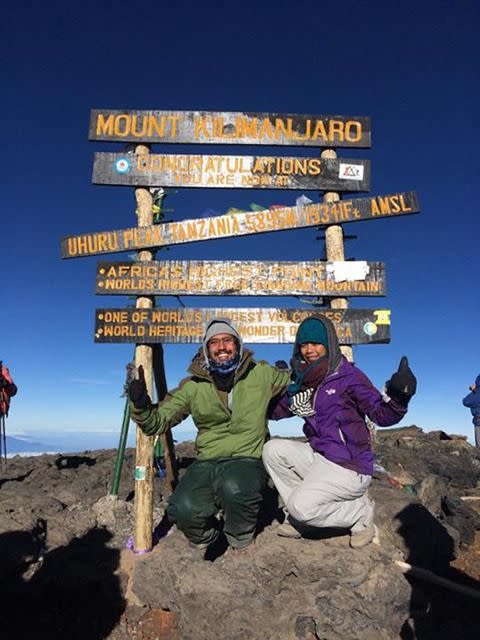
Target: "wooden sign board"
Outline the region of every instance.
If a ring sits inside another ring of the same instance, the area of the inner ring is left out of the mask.
[[[390,339],[390,310],[338,309],[319,309],[231,308],[176,308],[140,309],[130,308],[128,309],[96,309],[95,342],[102,343],[201,343],[207,322],[216,317],[228,318],[235,324],[246,343],[268,343],[277,344],[294,342],[298,324],[307,317],[320,314],[329,318],[334,324],[341,344],[389,343]]]
[[[92,181],[97,184],[132,186],[197,187],[220,188],[247,188],[321,190],[341,192],[346,191],[368,191],[370,187],[370,162],[366,160],[337,158],[298,157],[241,156],[162,154],[139,155],[124,153],[103,153],[95,153]]]
[[[90,116],[89,139],[93,140],[165,143],[233,144],[332,147],[371,147],[371,118],[354,116],[231,112],[133,110],[93,109]]]
[[[385,296],[385,265],[378,262],[319,262],[229,261],[189,261],[173,260],[167,261],[133,262],[102,262],[97,265],[96,293],[106,295],[124,294],[147,295],[175,295],[276,296],[305,295],[360,296]]]
[[[135,227],[122,230],[99,232],[66,237],[61,242],[61,258],[71,258],[144,249],[191,242],[322,225],[328,225],[387,217],[394,217],[420,212],[416,193],[412,191],[402,193],[326,203],[316,203],[303,206],[286,207],[260,211],[250,211],[229,213],[219,216],[185,220],[144,227]]]

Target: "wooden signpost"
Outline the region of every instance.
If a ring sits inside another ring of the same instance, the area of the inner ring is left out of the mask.
[[[92,182],[98,184],[132,186],[137,185],[171,187],[248,188],[275,189],[307,189],[346,191],[368,191],[370,187],[370,164],[369,160],[334,158],[251,156],[157,154],[140,155],[101,152],[95,154]]]
[[[340,201],[340,192],[368,191],[370,183],[370,161],[337,157],[334,147],[370,147],[370,118],[354,116],[283,114],[271,113],[93,109],[91,113],[89,140],[136,142],[135,152],[95,154],[93,182],[97,184],[136,186],[138,226],[122,230],[88,233],[62,239],[62,259],[138,250],[136,262],[103,262],[98,265],[96,291],[100,294],[136,294],[136,308],[96,310],[95,342],[104,343],[136,343],[135,363],[144,367],[148,390],[151,394],[153,348],[162,362],[162,343],[200,343],[207,322],[214,316],[231,317],[248,343],[293,343],[298,325],[306,317],[322,313],[334,322],[344,353],[352,344],[384,343],[390,341],[390,311],[383,309],[348,309],[347,295],[385,295],[385,268],[381,262],[345,262],[341,223],[401,216],[420,212],[415,191]],[[154,261],[154,250],[168,245],[314,226],[326,226],[326,262],[196,261]],[[150,186],[321,190],[324,202],[254,211],[229,211],[223,215],[153,225]],[[304,295],[328,298],[330,309],[212,308],[154,308],[153,295],[280,295]],[[135,552],[149,551],[152,545],[152,442],[137,429],[135,509]],[[217,144],[325,147],[320,157],[293,157],[225,155],[151,154],[147,143]],[[163,363],[156,369],[159,398],[166,390]],[[164,440],[167,458],[170,444]]]
[[[341,223],[415,214],[419,212],[418,198],[414,191],[386,195],[338,201],[315,203],[304,206],[295,206],[257,211],[234,212],[222,215],[119,230],[88,233],[64,238],[61,243],[61,258],[72,258],[113,253],[214,239],[323,225],[337,225]]]
[[[214,317],[230,318],[235,324],[246,342],[268,344],[293,343],[298,325],[302,320],[313,315],[322,315],[329,318],[335,325],[340,343],[348,345],[354,344],[385,343],[390,342],[390,311],[383,309],[323,309],[233,308],[163,308],[142,310],[131,308],[127,309],[96,309],[95,341],[99,343],[142,343],[146,344],[163,343],[200,343],[204,334],[206,323]]]
[[[132,142],[210,144],[230,144],[332,147],[371,147],[371,127],[370,118],[354,116],[289,114],[244,112],[228,112],[92,109],[90,117],[89,140]]]
[[[102,262],[97,265],[97,276],[96,293],[106,295],[118,294],[157,295],[206,295],[239,296],[313,295],[378,296],[385,295],[385,268],[383,263],[371,262],[319,262],[227,261],[176,261],[134,262]]]

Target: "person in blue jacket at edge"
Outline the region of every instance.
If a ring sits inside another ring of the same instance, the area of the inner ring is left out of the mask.
[[[480,449],[480,375],[478,375],[474,383],[469,388],[471,392],[463,399],[463,405],[470,408],[473,419],[475,438],[475,446]]]
[[[313,316],[303,321],[298,328],[291,363],[292,383],[271,408],[269,417],[274,420],[296,415],[304,418],[303,430],[308,442],[275,438],[266,443],[263,450],[263,462],[284,503],[286,521],[277,528],[277,534],[287,537],[299,537],[306,527],[350,528],[350,545],[354,548],[363,547],[375,539],[374,502],[367,494],[373,471],[373,453],[365,415],[380,426],[390,426],[399,422],[406,414],[409,401],[416,391],[416,379],[409,367],[407,357],[402,357],[398,370],[386,384],[385,395],[381,394],[363,372],[341,354],[334,325],[325,316]]]

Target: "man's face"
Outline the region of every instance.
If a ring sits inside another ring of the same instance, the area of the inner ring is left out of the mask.
[[[220,333],[214,335],[208,342],[207,346],[209,358],[216,364],[221,364],[233,358],[238,352],[238,348],[236,340],[232,335],[224,333]]]

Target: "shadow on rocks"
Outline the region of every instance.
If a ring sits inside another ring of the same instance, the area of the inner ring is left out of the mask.
[[[412,587],[409,616],[402,628],[400,637],[404,640],[425,640],[433,638],[437,640],[460,638],[466,640],[480,637],[480,620],[478,616],[479,600],[407,574],[404,576]],[[406,562],[417,567],[427,570],[458,584],[478,591],[480,596],[480,583],[460,571],[449,567],[449,563],[454,559],[454,541],[443,525],[426,508],[419,504],[410,504],[396,516],[400,523],[398,532],[403,538],[408,551]]]
[[[47,638],[54,640],[62,638],[98,640],[106,638],[118,622],[125,608],[125,602],[122,595],[119,579],[114,573],[119,563],[119,552],[106,546],[112,536],[107,530],[94,528],[80,538],[74,539],[67,545],[45,553],[44,544],[46,533],[46,522],[39,520],[32,532],[15,531],[0,534],[0,598],[3,610],[0,623],[3,638]]]
[[[34,470],[30,470],[24,474],[14,477],[10,478],[6,478],[0,479],[0,488],[6,483],[15,481],[16,482],[21,482],[27,478],[32,472]]]

